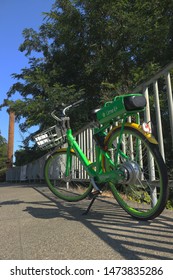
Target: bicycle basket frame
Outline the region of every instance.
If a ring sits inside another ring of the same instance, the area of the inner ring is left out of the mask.
[[[65,136],[60,128],[56,125],[55,125],[51,127],[38,134],[34,136],[34,138],[37,144],[40,149],[45,150],[50,149],[54,147],[58,147],[62,146],[65,142],[66,137]]]

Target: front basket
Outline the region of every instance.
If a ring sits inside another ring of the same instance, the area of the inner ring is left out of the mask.
[[[65,134],[63,136],[63,133],[61,129],[55,125],[34,136],[34,138],[37,144],[40,149],[45,150],[50,149],[54,147],[62,146],[65,142],[66,141]]]

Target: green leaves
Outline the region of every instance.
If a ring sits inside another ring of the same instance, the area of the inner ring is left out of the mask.
[[[0,134],[0,181],[5,180],[6,165],[7,159],[7,142],[5,138],[1,135],[1,131]]]
[[[18,49],[28,57],[29,66],[12,76],[17,80],[8,91],[7,98],[4,102],[4,106],[10,106],[14,109],[18,120],[25,119],[21,125],[23,131],[34,125],[39,125],[41,129],[52,125],[53,121],[50,116],[51,111],[56,107],[62,108],[62,103],[70,104],[83,96],[85,100],[85,111],[83,108],[71,113],[73,127],[80,127],[85,122],[90,120],[90,111],[94,108],[118,94],[129,92],[140,82],[146,79],[169,61],[173,54],[173,1],[149,0],[122,0],[118,1],[110,0],[106,1],[100,0],[56,0],[50,12],[44,13],[44,21],[37,32],[31,28],[25,28],[23,32],[24,41]],[[21,100],[12,101],[16,92],[20,93]]]
[[[32,51],[41,52],[42,48],[42,43],[40,39],[39,34],[31,28],[27,29],[24,29],[22,34],[25,39],[23,43],[23,44],[20,45],[19,49],[21,52],[26,51],[26,56],[30,55]]]

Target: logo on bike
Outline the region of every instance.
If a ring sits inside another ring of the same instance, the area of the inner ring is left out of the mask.
[[[111,109],[106,112],[103,113],[102,116],[105,117],[110,115],[117,111],[117,107],[115,107]]]

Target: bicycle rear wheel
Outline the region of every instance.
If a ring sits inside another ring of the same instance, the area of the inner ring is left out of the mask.
[[[117,157],[117,144],[119,140],[121,127],[114,130],[105,144],[110,152],[113,161],[117,160],[118,168],[122,169],[126,174],[126,178],[122,184],[115,185],[110,181],[110,187],[115,198],[122,208],[130,215],[140,220],[148,220],[157,217],[165,208],[168,196],[168,183],[167,170],[157,145],[150,142],[149,141],[142,132],[133,127],[125,126],[119,151]],[[105,170],[110,171],[113,167],[105,160]]]
[[[81,176],[84,171],[83,171],[79,161],[74,151],[70,151],[70,161],[71,163],[69,167],[68,174],[69,174],[67,178],[65,174],[66,172],[66,168],[67,152],[64,148],[64,150],[59,150],[50,155],[45,164],[44,171],[45,179],[48,186],[51,191],[58,197],[64,200],[73,202],[78,201],[83,199],[90,193],[92,189],[92,185],[86,180],[81,180]]]

